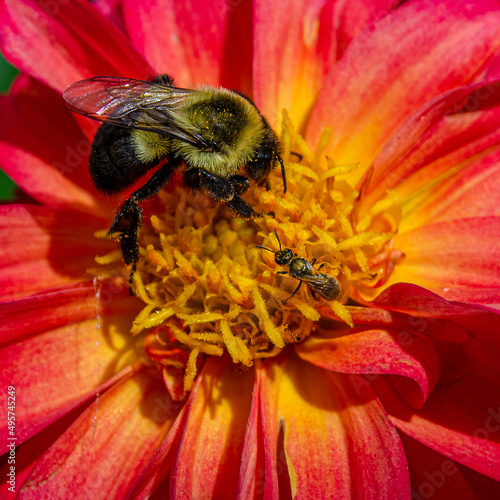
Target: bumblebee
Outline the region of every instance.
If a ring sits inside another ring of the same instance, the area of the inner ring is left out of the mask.
[[[195,89],[177,88],[169,75],[162,75],[149,82],[119,77],[95,77],[74,83],[65,90],[63,96],[72,111],[102,122],[92,143],[89,165],[91,177],[97,189],[106,194],[118,193],[129,187],[150,170],[156,168],[156,172],[121,205],[107,235],[117,235],[125,263],[132,264],[132,278],[139,256],[138,234],[141,226],[142,212],[139,203],[156,195],[180,168],[184,185],[193,190],[201,190],[218,202],[225,202],[237,216],[249,219],[259,215],[241,196],[250,187],[250,179],[264,185],[272,167],[280,162],[285,193],[286,189],[285,171],[278,138],[251,100],[242,94],[222,88],[202,87]]]
[[[275,234],[279,244],[279,251],[275,252],[272,250],[262,246],[257,247],[271,252],[275,254],[275,261],[278,266],[288,266],[288,271],[278,271],[278,274],[287,274],[299,280],[299,284],[290,296],[282,303],[284,303],[296,294],[299,290],[303,282],[308,284],[312,292],[314,298],[316,298],[315,292],[324,299],[329,301],[337,299],[341,292],[340,284],[335,278],[327,274],[317,272],[327,263],[321,264],[317,270],[313,269],[317,259],[315,258],[310,262],[306,259],[295,254],[288,248],[282,249],[281,244],[276,229],[274,229]]]

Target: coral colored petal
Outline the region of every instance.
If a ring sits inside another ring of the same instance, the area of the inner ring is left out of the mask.
[[[292,496],[299,498],[326,498],[333,493],[337,499],[366,498],[405,498],[409,491],[409,478],[402,446],[398,436],[369,386],[354,387],[349,376],[324,370],[304,362],[292,355],[286,356],[264,363],[266,371],[262,381],[262,405],[266,454],[276,454],[278,428],[282,427],[284,434],[284,455],[277,460],[285,462],[269,463],[266,457],[266,491],[273,474],[275,484],[279,473],[284,474],[288,472]],[[272,495],[263,495],[268,498],[276,498],[276,489]]]
[[[474,333],[480,344],[480,348],[476,353],[476,360],[462,378],[453,384],[436,388],[428,399],[423,409],[415,412],[402,403],[383,380],[375,380],[372,385],[381,399],[386,409],[397,427],[410,436],[429,447],[446,456],[498,481],[500,477],[500,441],[498,432],[500,428],[500,371],[498,367],[498,347],[498,319],[495,331],[488,332],[478,330]],[[480,316],[478,322],[482,321]]]
[[[484,308],[456,302],[451,302],[432,292],[419,286],[408,283],[397,283],[388,287],[378,294],[374,300],[370,301],[365,299],[365,294],[353,289],[351,295],[354,299],[371,306],[378,307],[392,311],[398,311],[408,313],[416,317],[431,318],[436,318],[457,317],[476,314],[484,312]]]
[[[137,374],[109,390],[87,409],[41,458],[19,491],[23,498],[71,498],[77,491],[81,497],[100,499],[119,498],[126,493],[153,453],[171,424],[171,420],[165,417],[161,419],[155,417],[159,402],[168,397],[161,381],[146,374]]]
[[[246,430],[240,468],[237,500],[243,500],[254,498],[259,498],[264,489],[264,461],[262,429],[260,413],[261,402],[260,399],[261,390],[260,389],[263,372],[260,368],[255,371],[255,379],[252,394],[253,394],[251,408]],[[260,367],[260,361],[256,360],[256,367]]]
[[[253,369],[235,376],[235,367],[231,360],[211,358],[206,361],[201,374],[202,382],[193,395],[190,409],[184,429],[177,462],[172,472],[171,493],[172,498],[236,498],[238,478],[246,426],[250,411],[251,395],[253,380]],[[206,466],[213,463],[213,467]]]
[[[396,235],[394,241],[395,246],[405,254],[405,258],[397,264],[386,285],[401,282],[413,283],[426,288],[449,300],[475,304],[485,308],[500,309],[500,247],[498,243],[500,234],[500,217],[484,217],[482,218],[471,218],[431,224],[406,232],[401,232]]]
[[[19,341],[25,337],[57,328],[69,324],[95,318],[97,313],[101,316],[122,313],[132,314],[140,311],[143,303],[136,299],[129,296],[127,281],[123,278],[101,282],[88,282],[74,283],[56,288],[45,290],[43,292],[19,299],[0,303],[0,316],[2,320],[0,327],[0,344],[3,345]]]
[[[500,43],[500,12],[497,4],[488,2],[460,4],[452,0],[436,2],[430,0],[406,3],[356,37],[347,49],[344,56],[329,74],[321,91],[311,117],[307,138],[314,145],[326,126],[333,126],[333,135],[327,153],[339,164],[360,163],[362,167],[353,174],[359,178],[374,159],[381,147],[411,114],[434,96],[479,78],[488,62],[498,50]]]
[[[87,214],[32,205],[5,205],[0,207],[0,287],[3,298],[18,296],[44,289],[81,280],[88,279],[87,268],[95,267],[94,257],[98,254],[105,254],[114,248],[107,242],[93,237],[94,232],[106,226],[102,220]]]
[[[402,200],[409,199],[414,201],[417,190],[423,191],[422,196],[427,194],[428,190],[434,187],[434,182],[442,176],[444,182],[449,176],[449,172],[465,166],[483,156],[485,150],[500,143],[500,134],[498,130],[500,123],[500,109],[496,95],[499,82],[493,81],[468,85],[446,92],[426,103],[410,116],[389,140],[375,160],[370,183],[363,196],[363,204],[368,208],[372,205],[389,190],[395,190],[394,196]]]
[[[221,85],[247,92],[250,88],[251,54],[251,3],[246,1],[240,2],[234,7],[224,2],[201,2],[192,0],[181,2],[170,0],[148,0],[140,2],[125,0],[123,6],[125,21],[131,38],[145,58],[158,73],[170,73],[175,79],[176,83],[182,86],[191,86],[195,84]]]
[[[0,97],[0,114],[3,118],[4,125],[0,130],[0,153],[2,160],[2,168],[23,190],[40,203],[55,206],[70,207],[99,214],[101,201],[96,199],[96,191],[91,182],[87,166],[90,152],[90,142],[75,123],[71,114],[66,108],[60,95],[48,87],[25,75],[21,75],[15,82],[9,95]]]
[[[367,330],[355,332],[333,339],[310,338],[296,346],[295,350],[302,359],[323,368],[344,373],[372,374],[390,374],[408,378],[405,382],[415,381],[418,385],[420,390],[413,384],[405,383],[404,397],[414,407],[422,407],[429,394],[433,389],[438,379],[440,371],[439,359],[430,340],[422,336],[402,330]]]
[[[90,3],[83,0],[73,0],[69,2],[38,2],[34,0],[5,0],[0,6],[0,47],[7,59],[20,69],[57,90],[61,91],[75,81],[97,75],[114,75],[141,78],[147,77],[151,71],[132,46],[129,40],[109,21],[96,10]]]
[[[56,419],[95,393],[97,387],[104,383],[136,361],[137,357],[133,349],[133,340],[128,333],[134,316],[122,313],[116,316],[100,317],[65,326],[0,348],[0,363],[2,367],[0,378],[4,387],[11,385],[16,388],[16,432],[19,444],[50,424]],[[3,434],[7,422],[0,424]],[[115,339],[113,344],[109,343],[109,338]]]
[[[409,467],[412,490],[412,498],[417,499],[431,498],[434,500],[448,500],[453,498],[464,500],[478,500],[474,494],[467,481],[461,473],[455,462],[401,433],[401,439],[403,443]]]

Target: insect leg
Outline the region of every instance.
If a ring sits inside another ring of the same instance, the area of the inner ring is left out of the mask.
[[[226,179],[210,173],[200,168],[198,171],[200,178],[200,185],[206,190],[209,195],[217,201],[221,201],[226,202],[235,213],[242,218],[249,219],[260,215],[246,202],[238,196],[248,188],[246,184],[243,180],[243,176],[233,176],[228,179]]]
[[[142,210],[138,202],[143,201],[157,194],[168,181],[179,162],[174,159],[162,166],[142,187],[137,190],[121,205],[108,233],[108,237],[118,232],[118,238],[120,243],[123,259],[127,265],[132,264],[132,269],[129,282],[131,286],[133,275],[136,269],[136,264],[139,259],[138,233],[141,225],[142,215]]]
[[[302,284],[302,281],[300,281],[299,284],[292,294],[285,300],[282,302],[284,303],[294,296],[299,290]]]

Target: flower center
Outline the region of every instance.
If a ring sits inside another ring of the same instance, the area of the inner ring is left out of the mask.
[[[347,304],[352,286],[372,286],[383,279],[384,270],[379,263],[386,262],[391,240],[395,233],[396,221],[375,213],[357,220],[360,192],[341,178],[359,166],[355,165],[336,166],[323,152],[329,141],[330,129],[326,129],[315,152],[293,130],[286,114],[282,133],[288,188],[286,195],[278,168],[269,176],[269,188],[255,185],[242,196],[263,216],[250,220],[235,218],[224,205],[214,203],[202,194],[189,192],[181,187],[164,190],[158,197],[165,211],[145,220],[140,235],[140,258],[134,278],[134,292],[146,304],[132,325],[133,336],[146,331],[146,352],[163,367],[167,384],[183,376],[183,392],[191,388],[202,355],[222,355],[226,350],[234,362],[249,368],[255,358],[274,356],[289,344],[304,339],[313,332],[320,317],[318,305],[330,307],[337,320],[353,325]],[[99,258],[97,262],[111,264],[118,255],[114,252],[108,256]]]

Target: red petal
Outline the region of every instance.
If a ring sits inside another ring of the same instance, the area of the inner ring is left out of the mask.
[[[319,96],[311,117],[307,138],[311,143],[315,143],[326,126],[333,126],[333,136],[328,151],[337,164],[360,163],[363,168],[357,170],[356,175],[361,176],[367,166],[372,163],[380,148],[412,113],[434,96],[461,85],[469,83],[482,75],[489,60],[498,51],[499,43],[500,11],[495,3],[485,2],[466,4],[449,0],[439,2],[427,1],[409,2],[392,12],[355,39],[347,49],[343,57],[329,74]]]
[[[78,491],[91,498],[122,498],[144,467],[158,445],[171,423],[170,419],[155,419],[155,413],[159,401],[169,398],[160,380],[145,374],[140,374],[117,385],[98,398],[42,457],[20,489],[20,493],[23,497],[50,498],[71,498]]]
[[[451,301],[459,301],[480,306],[485,308],[500,309],[500,246],[498,242],[500,231],[500,217],[481,217],[435,223],[397,234],[394,240],[394,245],[405,254],[405,258],[397,264],[386,285],[401,282],[413,283],[426,288]]]
[[[133,341],[128,333],[134,316],[121,313],[114,317],[95,318],[66,326],[4,346],[0,350],[0,363],[2,367],[0,378],[5,387],[14,385],[17,394],[16,417],[16,434],[18,438],[18,444],[40,431],[62,415],[94,394],[99,386],[113,383],[113,376],[121,377],[130,372],[129,366],[138,359],[133,350]],[[116,340],[112,345],[108,340],[110,335],[116,335]],[[0,424],[3,432],[6,428],[7,422]]]
[[[354,387],[350,377],[318,368],[299,360],[295,355],[277,357],[265,364],[265,374],[262,381],[262,405],[266,459],[266,477],[264,498],[277,498],[278,473],[288,473],[292,495],[298,498],[326,498],[335,491],[335,498],[406,498],[409,490],[409,481],[405,458],[398,435],[390,424],[381,406],[368,386]],[[283,427],[285,456],[276,457],[278,426]]]
[[[9,61],[22,70],[61,92],[71,83],[94,75],[113,75],[144,79],[151,71],[123,34],[88,2],[83,0],[73,0],[69,2],[38,2],[34,0],[5,0],[0,6],[0,42],[2,51]]]
[[[390,330],[378,330],[354,331],[348,335],[332,339],[310,338],[295,347],[297,354],[306,361],[326,369],[340,372],[372,375],[389,374],[401,376],[416,382],[420,388],[420,392],[413,384],[408,384],[409,380],[399,381],[404,387],[404,391],[399,391],[413,407],[422,407],[429,394],[433,389],[438,379],[440,371],[439,359],[430,340],[407,330]]]
[[[171,495],[175,498],[235,498],[237,491],[237,479],[239,471],[246,425],[249,416],[253,378],[253,370],[248,370],[235,376],[235,366],[229,359],[222,360],[211,358],[206,361],[201,374],[202,382],[193,395],[186,425],[184,429],[177,462],[172,472]]]
[[[101,316],[122,313],[132,314],[140,311],[142,302],[129,296],[127,283],[125,279],[117,279],[98,283],[90,282],[71,284],[57,288],[46,290],[37,294],[17,300],[0,303],[0,315],[2,319],[0,326],[0,344],[4,345],[21,340],[36,333],[40,333],[73,323],[95,318],[97,313]]]
[[[403,443],[409,467],[412,490],[412,499],[417,500],[431,498],[434,500],[448,500],[453,498],[464,500],[476,500],[477,498],[474,494],[469,485],[460,472],[455,462],[423,445],[401,433],[401,439]]]
[[[420,442],[446,456],[496,480],[500,480],[500,443],[498,439],[498,432],[500,428],[500,372],[498,362],[498,352],[499,348],[498,333],[498,318],[495,331],[490,332],[476,328],[475,334],[480,343],[480,350],[476,353],[477,361],[463,377],[452,385],[437,387],[430,396],[422,410],[413,411],[403,403],[381,379],[375,380],[372,384],[396,426],[404,432]],[[476,322],[481,323],[482,318],[478,317]]]
[[[90,152],[90,142],[75,123],[70,113],[66,108],[60,95],[44,85],[25,75],[21,75],[16,81],[9,95],[0,97],[0,114],[9,126],[0,128],[0,154],[2,158],[2,167],[6,172],[23,190],[40,203],[52,206],[70,207],[93,213],[99,213],[102,196],[98,195],[99,202],[94,197],[97,193],[91,182],[87,165]]]
[[[170,0],[148,0],[140,2],[124,0],[123,5],[125,22],[131,38],[145,58],[158,73],[171,73],[179,85],[190,86],[196,83],[219,85],[246,91],[250,90],[251,52],[251,4],[247,2],[239,2],[236,8],[226,3],[201,2],[193,0],[181,3]]]
[[[2,271],[0,275],[0,288],[5,298],[12,297],[88,278],[87,268],[95,267],[95,255],[109,252],[112,247],[108,242],[94,238],[93,233],[104,226],[103,221],[87,214],[32,205],[5,205],[0,207],[0,267]]]

